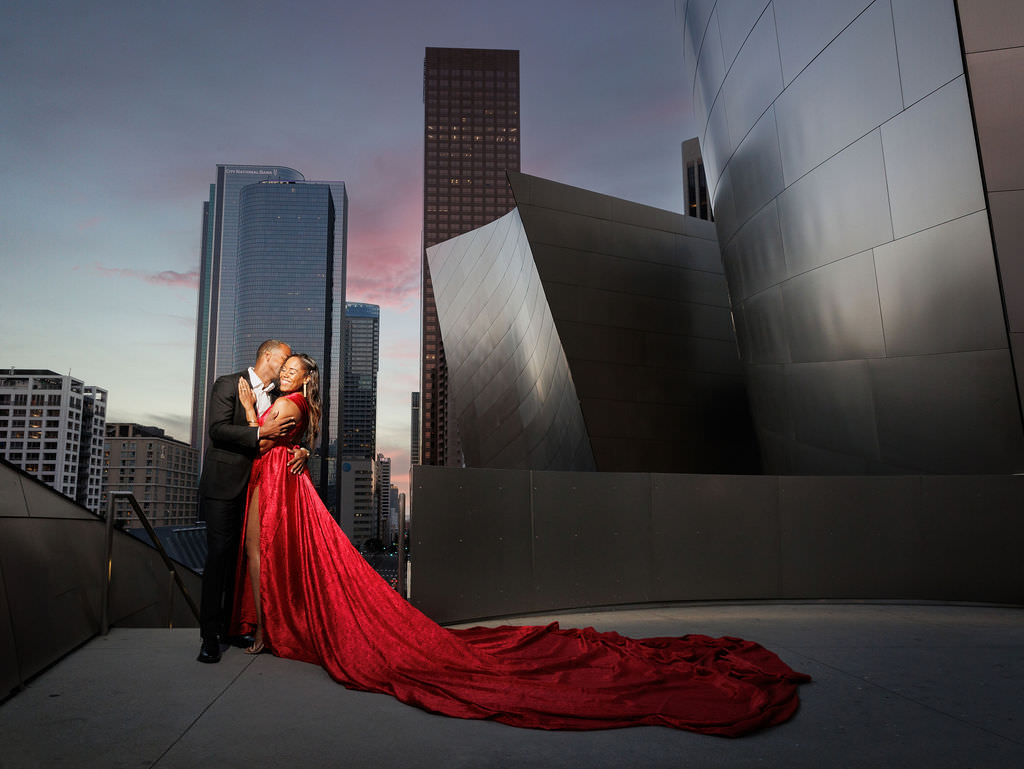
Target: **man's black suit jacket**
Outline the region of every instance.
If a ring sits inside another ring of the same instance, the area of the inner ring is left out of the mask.
[[[199,492],[202,497],[226,500],[235,498],[244,492],[248,482],[252,464],[259,454],[259,438],[257,428],[248,425],[245,411],[238,398],[237,385],[239,377],[249,380],[248,371],[218,377],[213,386],[207,408],[208,443],[199,485]]]

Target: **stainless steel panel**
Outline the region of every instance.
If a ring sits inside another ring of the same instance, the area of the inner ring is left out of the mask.
[[[131,536],[120,533],[114,538],[110,593],[110,620],[112,624],[124,627],[198,627],[197,621],[176,586],[172,590],[167,568],[153,547]],[[194,601],[198,604],[201,592],[201,577],[187,569],[180,569],[180,575]]]
[[[784,173],[788,185],[898,113],[903,108],[892,20],[889,3],[879,0],[863,13],[835,40],[789,85],[776,102],[776,117],[778,124]],[[781,37],[782,52],[786,52],[786,39]]]
[[[716,4],[716,0],[687,0],[685,11],[685,30],[687,35],[691,40],[696,51],[700,49],[705,36],[710,18]]]
[[[754,363],[788,363],[790,359],[781,291],[778,287],[774,287],[748,299],[733,311],[743,313],[746,333],[747,361]]]
[[[707,29],[699,55],[697,70],[697,89],[700,93],[700,100],[705,110],[712,110],[716,105],[720,105],[719,96],[726,71],[722,53],[718,22],[716,13],[711,15]]]
[[[1008,350],[997,350],[875,360],[869,361],[878,425],[879,443],[883,460],[938,473],[1004,473],[1024,471],[1024,441]]]
[[[865,472],[864,458],[879,456],[878,441],[875,425],[875,410],[867,361],[851,360],[838,362],[794,365],[787,368],[790,407],[797,440],[805,444],[862,458],[858,471]]]
[[[998,268],[1002,284],[1009,326],[1012,331],[1024,332],[1024,217],[1020,216],[1024,210],[1024,191],[1012,192],[989,192],[988,201],[998,260]]]
[[[1020,152],[1021,138],[1024,134],[1024,100],[1018,97],[1024,90],[1024,47],[973,54],[967,58],[974,112],[985,171],[985,181],[989,191],[1024,189],[1024,152]]]
[[[1021,404],[1024,404],[1024,332],[1014,332],[1009,335],[1010,339],[1014,365],[1018,389],[1018,397]]]
[[[603,247],[594,250],[626,258],[664,262],[669,261],[676,262],[674,258],[677,233],[669,231],[635,226],[628,222],[620,221],[602,222],[602,235],[605,239]],[[659,253],[664,256],[645,259],[644,253]]]
[[[598,334],[591,324],[565,320],[559,322],[558,331],[567,357],[594,360],[614,360],[624,364],[640,364],[644,362],[644,343],[645,333],[638,329],[628,329],[604,326]]]
[[[864,475],[871,472],[869,465],[870,460],[861,455],[847,454],[818,447],[803,443],[794,443],[789,446],[788,453],[801,475],[824,476],[851,475]]]
[[[773,110],[770,106],[734,153],[729,168],[737,223],[741,227],[784,189],[778,136]]]
[[[782,238],[786,251],[786,260],[791,274],[796,275],[840,258],[864,251],[892,239],[886,188],[886,170],[883,163],[881,142],[877,131],[858,141],[787,189],[778,199]]]
[[[932,0],[891,0],[904,105],[912,104],[964,72],[954,2],[936,2]]]
[[[788,366],[778,365],[755,365],[746,367],[751,407],[758,429],[766,431],[791,438],[795,435],[788,392],[787,373]]]
[[[453,400],[457,410],[467,463],[483,467],[499,461],[517,468],[529,466],[529,447],[553,436],[553,424],[572,427],[557,431],[570,446],[578,446],[586,435],[578,404],[568,413],[544,410],[542,401],[549,396],[546,387],[560,367],[567,382],[568,365],[560,350],[553,355],[552,346],[559,348],[557,336],[518,212],[513,212],[504,218],[427,251],[432,267],[440,326],[446,346]],[[528,179],[532,198],[546,194]],[[568,455],[556,446],[547,455]],[[576,216],[576,224],[594,219]]]
[[[0,462],[0,518],[9,517],[27,517],[29,513],[22,490],[22,475],[12,467]]]
[[[779,549],[778,508],[778,479],[764,476],[708,476],[659,474],[652,476],[651,517],[652,601],[674,601],[681,591],[711,599],[778,598]],[[737,556],[742,552],[742,568],[737,568]]]
[[[650,516],[637,512],[651,510],[651,476],[639,474],[607,473],[594,474],[537,472],[532,475],[534,500],[533,507],[535,582],[538,593],[550,597],[553,606],[585,606],[603,602],[620,603],[650,600],[652,572],[649,544],[652,536]]]
[[[720,178],[732,153],[734,146],[730,140],[729,124],[724,105],[724,100],[720,99],[711,107],[706,135],[701,142],[702,153],[709,192],[716,220],[719,219],[719,187]],[[719,236],[721,239],[721,231],[719,227]]]
[[[786,86],[867,7],[872,4],[867,0],[830,0],[826,3],[819,0],[776,0],[772,3],[778,29],[779,46]],[[889,5],[884,0],[874,5]]]
[[[969,53],[976,51],[1002,49],[1024,46],[1024,6],[1017,0],[957,0],[962,28],[965,50]]]
[[[5,697],[23,683],[20,670],[11,612],[7,597],[8,591],[14,589],[14,585],[8,586],[5,580],[2,561],[0,561],[0,696]],[[7,539],[7,534],[5,530],[6,521],[0,519],[0,535]],[[6,475],[5,471],[0,474]]]
[[[881,128],[881,133],[894,234],[897,238],[981,209],[985,206],[971,116],[964,77],[960,77],[909,108]]]
[[[534,473],[524,495],[525,472],[416,467],[412,480],[419,511],[413,525],[413,602],[441,621],[466,620],[525,610],[496,591],[512,586],[533,611],[630,602],[743,598],[848,598],[1014,601],[1024,587],[1018,554],[1024,523],[1019,513],[1024,476],[803,477],[662,475],[606,473]],[[466,531],[476,532],[478,522],[484,527],[475,547],[467,547]],[[483,604],[477,584],[490,586],[494,604]],[[497,514],[466,516],[466,509]],[[524,540],[529,535],[529,559]]]
[[[26,679],[36,674],[98,632],[100,617],[100,600],[103,575],[104,526],[96,519],[80,520],[34,517],[2,519],[3,534],[0,538],[0,562],[8,588],[7,598],[11,614],[21,676]],[[52,491],[48,490],[50,498],[56,502],[63,501]]]
[[[727,74],[720,97],[724,102],[729,124],[731,143],[737,147],[764,112],[782,91],[783,86],[778,54],[778,45],[773,14],[767,13],[762,15],[750,32]]]
[[[736,344],[733,340],[706,339],[652,331],[645,334],[641,346],[643,362],[650,366],[719,373],[733,375],[740,382],[741,367]]]
[[[764,472],[779,475],[797,472],[790,454],[793,443],[792,439],[766,430],[758,429],[758,441],[761,448]]]
[[[32,477],[21,477],[22,492],[29,515],[33,517],[81,519],[87,521],[97,521],[96,515],[68,498],[54,492],[50,487]]]
[[[919,506],[919,480],[914,477],[837,478],[833,477],[784,477],[779,479],[779,504],[781,527],[782,594],[811,597],[856,598],[868,595],[879,598],[905,598],[908,581],[912,585],[918,578],[915,569],[921,551],[920,532],[916,524]]]
[[[534,601],[531,567],[530,473],[525,471],[476,470],[454,474],[442,468],[416,467],[412,480],[417,509],[411,528],[411,550],[414,555],[413,603],[438,622],[530,610]]]
[[[543,209],[552,209],[598,219],[612,219],[615,199],[603,194],[565,184],[553,185],[540,180],[534,184],[536,178],[520,172],[509,172],[512,186],[517,192],[522,185],[529,185],[530,193],[528,197],[529,205]],[[519,195],[515,197],[519,204]]]
[[[718,17],[726,71],[731,66],[742,45],[769,4],[767,0],[730,0],[730,2],[721,2],[717,4],[716,11]],[[773,13],[769,8],[768,13]]]
[[[922,520],[920,524],[922,543],[919,564],[921,591],[948,600],[976,600],[977,596],[984,595],[988,601],[1018,603],[1021,593],[1015,577],[1019,572],[1021,543],[1024,539],[1024,519],[1021,515],[1022,478],[1013,476],[925,476],[920,479]]]
[[[605,220],[596,220],[591,217],[568,213],[555,209],[528,206],[518,209],[528,239],[533,242],[570,246],[578,250],[599,252],[604,250],[607,242],[607,234],[605,230]]]
[[[694,217],[681,217],[678,212],[662,209],[638,203],[631,201],[591,192],[590,195],[596,195],[607,200],[607,205],[610,210],[609,218],[614,221],[621,222],[628,222],[632,227],[664,231],[676,234],[687,233],[688,228],[696,221],[706,225],[710,224]],[[705,237],[715,238],[713,228],[708,228]]]
[[[739,227],[738,219],[736,212],[734,198],[734,190],[731,180],[731,163],[723,172],[712,199],[716,228],[718,233],[720,246],[724,247],[728,245]]]
[[[986,213],[982,211],[875,248],[875,261],[887,352],[890,356],[915,355],[985,349],[1006,348],[1007,341]]]
[[[729,268],[728,274],[730,296],[738,302],[784,280],[788,272],[785,260],[777,203],[772,201],[746,223],[734,237],[724,252],[724,259]]]
[[[881,357],[885,351],[877,289],[871,251],[866,251],[807,272],[782,284],[782,293],[791,361],[796,362],[837,360]]]
[[[468,465],[557,469],[546,462],[579,461],[575,469],[593,468],[580,404],[596,387],[611,386],[616,401],[670,404],[679,399],[697,402],[707,384],[678,379],[682,365],[704,372],[720,372],[722,397],[736,414],[745,414],[742,392],[724,278],[717,264],[712,272],[684,267],[692,262],[704,267],[711,233],[707,226],[696,239],[682,235],[683,216],[607,198],[519,173],[514,183],[530,190],[518,197],[552,206],[529,205],[496,222],[428,250],[439,306],[439,319],[448,357],[449,375]],[[654,456],[660,433],[641,408],[638,423],[647,430],[628,433],[643,456]],[[710,431],[722,419],[710,409],[699,424],[684,424],[690,433],[672,439],[681,441]],[[752,446],[751,426],[732,421],[730,438]],[[648,355],[649,334],[660,336],[664,349],[678,353],[678,357]],[[608,220],[564,211],[583,208],[624,218]],[[556,328],[565,323],[572,346],[566,355]],[[567,188],[570,200],[562,205],[558,192]],[[661,451],[667,462],[676,456],[672,451]]]

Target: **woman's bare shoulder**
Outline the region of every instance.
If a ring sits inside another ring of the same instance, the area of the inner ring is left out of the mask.
[[[271,407],[271,413],[276,412],[281,416],[300,416],[301,410],[294,400],[288,397],[281,397],[274,401]]]

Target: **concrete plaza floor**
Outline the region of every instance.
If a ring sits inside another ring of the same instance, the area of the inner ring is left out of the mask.
[[[650,606],[505,619],[505,624],[542,624],[556,619],[566,626],[589,626],[638,637],[696,633],[740,636],[760,642],[815,680],[801,688],[802,707],[790,722],[740,738],[710,737],[656,726],[592,732],[548,732],[436,716],[402,704],[388,696],[349,691],[331,681],[319,667],[263,655],[252,658],[233,648],[217,666],[196,664],[197,631],[115,629],[71,654],[0,706],[0,769],[43,767],[155,767],[162,769],[288,767],[449,767],[481,769],[492,767],[899,767],[1006,769],[1024,766],[1024,608],[969,605],[812,602]]]

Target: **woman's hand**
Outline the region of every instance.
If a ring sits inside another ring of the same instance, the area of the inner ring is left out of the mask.
[[[238,398],[246,413],[247,420],[251,425],[257,421],[257,416],[255,412],[255,403],[256,399],[249,383],[241,376],[238,381]]]

